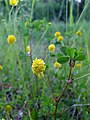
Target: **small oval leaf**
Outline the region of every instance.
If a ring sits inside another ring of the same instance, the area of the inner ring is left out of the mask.
[[[65,56],[62,56],[58,57],[57,61],[62,64],[63,64],[69,61],[69,57]]]
[[[68,48],[67,50],[67,54],[72,60],[74,58],[75,54],[75,49],[73,48]]]
[[[50,53],[51,58],[52,57],[55,57],[57,55],[53,53]]]
[[[86,59],[86,56],[83,54],[78,54],[80,55],[76,56],[75,60],[78,61],[82,61]]]
[[[67,47],[66,46],[62,46],[60,50],[61,50],[61,51],[64,55],[68,55],[67,54],[66,50],[67,52]]]

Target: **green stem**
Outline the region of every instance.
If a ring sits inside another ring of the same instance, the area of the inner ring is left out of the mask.
[[[66,0],[66,32],[67,34],[67,30],[68,20],[68,0]],[[67,35],[66,38],[67,40]]]
[[[11,23],[11,14],[13,10],[14,6],[12,6],[10,11],[9,14],[9,23]]]
[[[30,17],[30,22],[32,22],[33,14],[33,10],[35,2],[35,0],[33,0],[32,3],[32,5]]]
[[[76,81],[85,77],[90,76],[90,73],[86,74],[82,76],[75,79],[73,80]]]
[[[33,63],[32,56],[32,37],[31,39],[32,35],[32,31],[31,30],[30,41],[30,55],[31,65],[32,67],[32,61]]]
[[[42,35],[35,48],[33,52],[33,54],[36,50],[41,41],[45,35],[48,30],[49,27],[48,26]]]
[[[36,75],[36,96],[38,99],[38,80]]]
[[[42,78],[48,89],[52,95],[53,98],[53,91],[52,90],[47,83],[44,77],[40,74],[40,75]]]
[[[19,67],[20,69],[21,81],[20,80],[19,85],[22,85],[23,89],[23,91],[26,95],[28,98],[27,94],[26,81],[24,81],[24,75],[23,70],[20,59],[19,60],[19,55],[17,50],[16,52],[17,58]]]
[[[70,26],[73,26],[73,0],[71,0],[70,3]]]
[[[84,13],[88,6],[90,2],[90,0],[89,0],[85,6],[77,22],[76,29]]]

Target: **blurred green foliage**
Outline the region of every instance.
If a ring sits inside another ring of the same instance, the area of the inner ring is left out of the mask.
[[[62,0],[37,0],[35,1],[34,14],[33,19],[40,19],[45,18],[50,21],[51,20],[57,20],[64,21],[65,23],[66,19],[66,14],[68,17],[68,21],[69,19],[70,5],[70,1]],[[73,4],[73,12],[74,20],[76,21],[80,15],[83,9],[85,4],[85,0],[82,0],[82,3],[78,3],[74,1]],[[23,13],[25,18],[28,18],[30,15],[31,8],[31,4],[32,0],[21,0],[20,3],[22,2],[22,4],[19,8],[19,10],[21,6],[22,7],[22,11]],[[8,11],[9,13],[10,8],[9,4],[9,0],[0,0],[0,19],[4,17],[5,15],[7,16]],[[85,15],[85,19],[89,20],[90,18],[89,13],[90,9],[88,6],[87,13]],[[69,9],[67,10],[66,11],[66,6]]]
[[[80,115],[80,118],[84,120],[89,120],[90,116],[90,106],[84,105],[85,104],[90,103],[90,77],[86,74],[90,73],[90,52],[89,48],[90,44],[89,39],[90,29],[90,23],[85,21],[82,22],[80,21],[77,27],[82,31],[82,35],[83,36],[79,37],[75,35],[76,29],[76,24],[71,28],[67,22],[67,27],[68,33],[66,30],[66,23],[58,21],[66,21],[66,12],[69,22],[69,6],[67,3],[68,10],[66,10],[66,0],[36,0],[35,5],[33,17],[33,21],[28,24],[29,28],[25,26],[25,22],[29,20],[31,12],[31,4],[32,0],[23,0],[19,3],[18,7],[14,7],[11,18],[12,18],[11,22],[8,21],[9,12],[11,8],[7,0],[0,0],[0,20],[2,20],[0,27],[0,54],[0,58],[1,56],[0,62],[3,66],[3,70],[0,74],[1,74],[0,78],[1,82],[0,101],[0,118],[7,116],[5,109],[7,102],[13,107],[12,110],[13,119],[16,119],[19,113],[23,113],[23,120],[34,119],[45,120],[53,120],[53,115],[55,108],[55,104],[51,94],[43,81],[35,76],[32,75],[31,66],[30,56],[27,55],[25,51],[26,45],[28,45],[30,41],[28,40],[32,40],[32,47],[33,57],[41,57],[46,59],[46,73],[45,77],[48,84],[53,90],[54,96],[58,96],[61,92],[63,87],[67,80],[69,67],[68,63],[62,65],[62,69],[56,70],[53,66],[54,61],[55,63],[56,58],[52,59],[48,53],[47,49],[49,44],[53,41],[55,31],[60,31],[64,37],[64,41],[67,46],[71,48],[66,51],[65,48],[60,48],[61,44],[55,43],[58,51],[66,55],[67,53],[71,60],[76,54],[80,55],[82,46],[84,51],[87,58],[79,69],[75,67],[73,71],[72,78],[77,79],[75,78],[82,77],[78,79],[69,86],[64,96],[60,102],[58,108],[57,115],[58,119],[65,120],[70,120],[72,116],[74,120],[77,120],[77,116]],[[74,2],[73,10],[73,14],[74,20],[77,20],[83,8],[84,2],[80,8]],[[17,43],[16,41],[17,46],[8,46],[7,42],[7,38],[8,34],[14,34],[17,38]],[[90,20],[89,11],[89,6],[84,15],[84,19]],[[76,61],[84,59],[84,56],[78,56]],[[75,109],[75,106],[72,107],[73,104],[81,104],[84,106],[78,106]],[[38,80],[38,98],[36,94],[37,85]],[[73,49],[73,45],[77,47],[77,51]],[[50,27],[48,21],[52,21],[52,23]],[[14,15],[18,12],[16,20]],[[29,34],[32,30],[32,36]],[[75,5],[78,7],[77,12]],[[49,28],[47,32],[45,31]],[[23,83],[25,85],[23,88]],[[44,33],[44,37],[42,37],[43,35]]]

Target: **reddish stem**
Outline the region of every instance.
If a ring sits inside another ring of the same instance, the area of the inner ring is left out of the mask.
[[[55,106],[55,107],[54,120],[56,120],[57,116],[57,114],[58,104],[61,99],[63,96],[69,84],[72,83],[72,80],[69,79],[71,79],[72,69],[74,67],[75,63],[74,62],[70,60],[70,70],[68,78],[68,81],[65,86],[64,89],[63,89],[61,94],[59,98],[55,98],[56,105]]]

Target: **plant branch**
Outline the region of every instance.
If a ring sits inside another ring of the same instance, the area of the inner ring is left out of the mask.
[[[56,104],[55,107],[54,120],[56,120],[57,116],[57,114],[58,104],[61,99],[63,96],[69,84],[72,83],[71,77],[72,71],[73,66],[74,68],[75,62],[71,60],[70,61],[70,69],[68,77],[68,80],[63,90],[62,89],[62,93],[61,93],[59,98],[56,97],[55,100]]]

